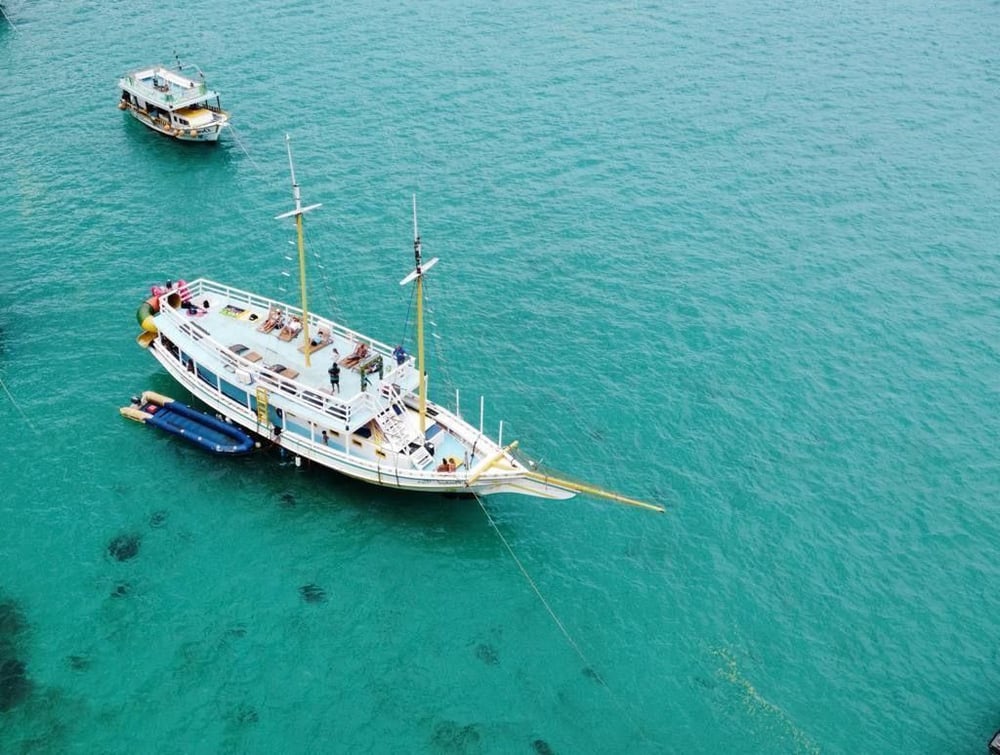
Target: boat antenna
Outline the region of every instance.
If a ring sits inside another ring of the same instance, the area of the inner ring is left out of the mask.
[[[282,219],[294,216],[296,220],[301,303],[305,361],[305,366],[309,367],[312,348],[309,332],[309,321],[306,280],[303,222],[302,216],[306,213],[323,206],[319,203],[302,208],[300,188],[296,181],[290,145],[290,137],[286,132],[286,145],[288,156],[295,209],[279,215],[275,219]]]
[[[416,281],[417,342],[418,346],[418,375],[419,397],[419,430],[422,435],[426,429],[426,382],[422,295],[422,280],[425,273],[438,262],[438,258],[433,258],[425,264],[422,263],[421,241],[419,233],[417,220],[416,197],[414,193],[413,199],[414,256],[416,268],[401,281],[399,285],[405,285],[412,281]]]

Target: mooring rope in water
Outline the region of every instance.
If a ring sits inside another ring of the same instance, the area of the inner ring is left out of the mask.
[[[605,689],[611,700],[644,740],[653,744],[659,744],[647,735],[643,727],[635,719],[630,711],[612,690],[574,639],[542,593],[537,585],[515,553],[512,547],[486,508],[479,494],[473,493],[476,500],[493,529],[505,547],[510,556],[547,612],[567,642],[583,663],[585,667],[595,680]]]
[[[0,378],[0,385],[12,403],[21,415],[25,423],[31,430],[37,434],[38,431],[28,418],[26,414],[6,385],[2,378]]]
[[[247,157],[251,163],[258,172],[263,173],[260,167],[250,154],[232,123],[230,123],[229,126],[230,131],[237,144]]]
[[[0,4],[0,13],[9,24],[16,34],[20,32],[6,11],[2,4]]]

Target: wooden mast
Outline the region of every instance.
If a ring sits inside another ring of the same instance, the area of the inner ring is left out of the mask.
[[[305,256],[303,222],[303,214],[322,206],[320,203],[302,208],[300,188],[296,181],[290,145],[290,137],[286,133],[286,145],[289,162],[295,209],[276,216],[276,220],[294,216],[296,220],[301,303],[305,361],[305,366],[309,367],[312,348],[309,332],[309,319],[307,294]]]
[[[426,381],[422,294],[422,279],[427,270],[438,262],[438,258],[434,258],[422,265],[421,252],[421,242],[418,229],[416,206],[416,198],[413,194],[414,257],[415,261],[415,269],[401,281],[400,286],[416,280],[417,341],[418,349],[419,422],[419,430],[422,435],[426,429]]]

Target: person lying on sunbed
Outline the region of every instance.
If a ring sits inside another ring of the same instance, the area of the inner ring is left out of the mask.
[[[358,343],[353,352],[341,361],[341,365],[351,368],[357,366],[362,360],[368,356],[369,352],[369,348],[367,344],[363,342]]]
[[[290,341],[294,339],[301,330],[302,326],[301,320],[297,316],[292,316],[285,326],[281,330],[279,333],[279,338],[286,341]]]
[[[316,347],[324,345],[330,342],[331,338],[330,333],[325,328],[321,328],[310,339],[311,346]]]

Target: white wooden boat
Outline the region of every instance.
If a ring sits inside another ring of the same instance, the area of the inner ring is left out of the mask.
[[[179,61],[174,69],[158,65],[131,71],[119,80],[120,96],[119,107],[150,128],[179,140],[197,142],[216,142],[229,120],[229,114],[222,109],[219,94],[208,87],[201,71],[194,66],[181,66]]]
[[[423,278],[438,260],[423,261],[414,205],[414,270],[401,281],[401,285],[415,284],[417,324],[417,357],[307,309],[302,216],[321,205],[303,207],[288,148],[295,208],[279,217],[296,219],[302,304],[296,305],[207,279],[179,281],[157,290],[136,311],[143,332],[137,339],[181,385],[221,415],[257,435],[265,437],[298,457],[377,485],[407,490],[457,494],[516,493],[561,500],[581,491],[656,510],[663,508],[543,473],[515,452],[517,441],[505,446],[445,407],[428,400],[424,350],[422,292]],[[331,381],[333,364],[339,371],[337,387]]]

